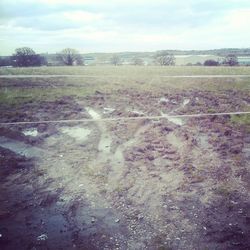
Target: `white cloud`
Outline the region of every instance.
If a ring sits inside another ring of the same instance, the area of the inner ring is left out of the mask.
[[[80,10],[78,11],[64,12],[62,17],[69,21],[78,22],[90,22],[99,20],[99,21],[104,18],[102,14],[98,14],[85,11],[82,11]]]
[[[3,6],[3,14],[1,18],[0,35],[1,39],[0,54],[11,54],[15,48],[23,45],[32,47],[39,52],[55,52],[65,47],[74,47],[84,52],[93,51],[114,51],[131,50],[135,51],[167,49],[204,49],[226,47],[249,47],[250,35],[249,29],[250,17],[250,2],[243,0],[222,0],[218,1],[212,0],[188,0],[184,2],[167,0],[85,0],[18,0],[2,0],[0,4],[0,13]]]
[[[250,9],[237,9],[239,10],[234,10],[229,13],[228,14],[224,19],[225,19],[225,23],[227,23],[231,28],[236,29],[242,29],[249,28],[250,20]]]

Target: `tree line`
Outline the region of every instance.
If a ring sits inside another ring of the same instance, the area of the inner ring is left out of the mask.
[[[17,48],[12,56],[3,58],[0,58],[0,66],[28,67],[33,67],[38,66],[49,65],[46,56],[38,54],[32,49],[28,47],[24,47],[20,48]],[[70,48],[66,48],[56,54],[56,58],[57,62],[61,65],[71,66],[76,65],[84,65],[84,59],[82,55],[75,49]],[[174,66],[176,59],[174,55],[165,50],[162,51],[156,51],[154,58],[154,62],[156,65],[167,66]],[[223,60],[214,60],[210,59],[205,61],[203,65],[206,66],[217,66],[222,65],[235,66],[239,65],[237,56],[233,54],[229,54],[224,57]],[[110,64],[117,65],[122,65],[122,58],[118,54],[114,54],[110,59]],[[131,64],[136,65],[143,65],[145,64],[142,58],[138,57],[133,57]],[[197,63],[193,65],[201,66],[201,63]]]
[[[3,58],[0,61],[0,66],[4,66],[25,67],[32,67],[39,66],[48,65],[48,62],[46,57],[42,55],[38,54],[32,49],[28,47],[23,47],[21,48],[17,48],[12,56]],[[57,61],[61,63],[60,64],[69,66],[76,65],[84,65],[84,61],[83,58],[77,50],[69,48],[66,48],[61,51],[57,53]]]

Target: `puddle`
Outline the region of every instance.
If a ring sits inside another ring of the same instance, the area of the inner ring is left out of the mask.
[[[144,116],[145,114],[143,112],[135,110],[130,110],[128,111],[134,115],[139,116]]]
[[[31,128],[29,129],[23,130],[22,132],[25,136],[29,136],[36,137],[38,134],[38,132],[36,128]]]
[[[164,97],[162,97],[161,99],[160,97],[159,103],[161,104],[165,104],[169,102],[169,99],[168,99]]]
[[[101,138],[98,145],[98,150],[104,153],[109,154],[110,152],[112,140],[110,136],[106,134],[107,135],[103,134],[102,133]]]
[[[182,106],[185,107],[190,101],[190,99],[184,99],[183,104]]]
[[[166,118],[168,118],[166,119],[173,123],[180,126],[184,125],[184,122],[182,118],[175,117],[171,117],[166,114],[165,114],[161,112],[161,115]]]
[[[61,132],[68,135],[69,136],[79,141],[83,141],[87,139],[87,138],[91,132],[91,130],[86,128],[78,127],[62,127],[58,130]]]
[[[28,158],[36,157],[40,157],[42,155],[43,151],[43,150],[36,147],[31,146],[20,141],[18,141],[4,137],[0,136],[0,146],[4,148],[8,149],[16,153],[17,154],[22,155]]]
[[[114,155],[114,158],[117,163],[122,164],[120,165],[121,167],[124,163],[124,160],[123,151],[122,147],[118,147]]]
[[[86,109],[85,107],[85,109],[91,117],[92,119],[97,120],[101,119],[100,113],[99,115],[96,111],[95,111],[92,109],[87,107]]]
[[[182,119],[181,118],[173,117],[167,117],[168,120],[173,123],[180,126],[184,125],[184,123]]]
[[[112,140],[110,135],[106,132],[105,124],[101,121],[96,125],[99,127],[101,133],[101,137],[98,146],[98,150],[102,152],[103,153],[109,154],[110,152]],[[89,115],[95,120],[99,120],[101,119],[101,115],[97,113],[97,112],[90,108],[85,108]]]
[[[123,145],[118,146],[118,147],[113,155],[112,151],[111,153],[112,137],[109,132],[108,132],[104,122],[100,121],[97,124],[97,125],[100,131],[100,140],[98,145],[98,149],[99,153],[97,157],[96,162],[100,162],[102,163],[110,161],[111,164],[113,168],[112,174],[111,172],[110,177],[110,182],[114,183],[119,182],[120,177],[122,176],[124,165],[124,159],[123,152],[124,148]],[[86,110],[92,118],[96,120],[101,119],[101,114],[100,116],[97,112],[90,108],[87,108]]]
[[[103,113],[106,114],[110,114],[114,112],[116,110],[113,108],[104,108],[104,109]]]

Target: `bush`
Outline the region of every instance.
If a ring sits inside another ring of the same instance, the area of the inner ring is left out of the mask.
[[[224,58],[223,63],[225,65],[231,66],[235,66],[239,64],[238,61],[238,59],[236,55],[230,54],[228,55]]]
[[[208,60],[207,59],[204,63],[204,66],[218,66],[219,64],[219,62],[211,59]]]
[[[17,48],[15,52],[11,58],[12,64],[13,66],[22,67],[40,66],[46,64],[46,62],[45,58],[35,53],[33,49],[26,47],[22,47],[24,48]]]

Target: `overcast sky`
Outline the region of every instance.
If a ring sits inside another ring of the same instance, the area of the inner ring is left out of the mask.
[[[152,51],[164,49],[204,49],[241,47],[250,48],[250,0],[187,0],[183,1],[167,0],[0,0],[0,55],[12,54],[17,47],[29,46],[37,52],[56,52],[66,47],[75,48],[84,53],[89,52],[147,51]]]

